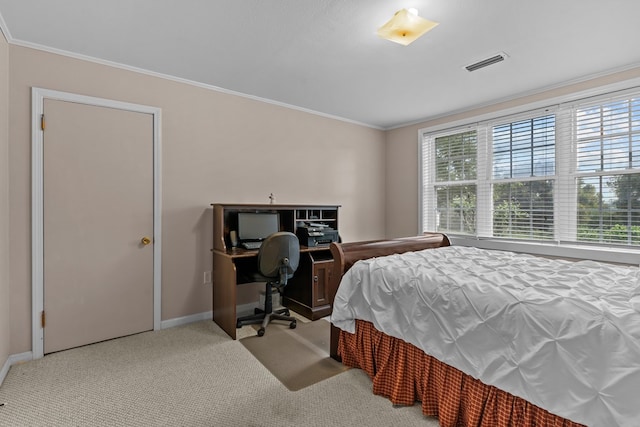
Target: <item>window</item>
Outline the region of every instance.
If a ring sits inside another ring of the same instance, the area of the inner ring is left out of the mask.
[[[545,115],[539,117],[496,125],[491,127],[492,165],[493,173],[491,183],[493,202],[493,236],[503,237],[526,238],[541,240],[554,240],[554,215],[553,194],[554,180],[547,178],[555,176],[555,115]]]
[[[476,178],[477,160],[477,139],[475,131],[471,131],[439,137],[435,139],[435,146],[436,194],[438,218],[438,229],[455,230],[461,233],[475,233],[476,191],[475,185],[466,183],[474,182]]]
[[[578,241],[640,245],[640,97],[631,98],[599,104],[591,105],[576,109],[575,124],[577,163],[576,181],[578,186],[577,237]]]
[[[435,198],[435,217],[431,218],[433,225],[432,229],[442,231],[454,231],[463,234],[476,234],[476,194],[477,162],[477,134],[475,130],[467,130],[437,136],[433,138],[429,148],[429,157],[433,157],[433,161],[435,174],[431,176]]]
[[[455,235],[469,235],[481,238],[500,238],[563,242],[629,245],[640,246],[640,93],[624,93],[615,97],[600,97],[438,132],[425,131],[422,136],[422,231],[435,230]]]

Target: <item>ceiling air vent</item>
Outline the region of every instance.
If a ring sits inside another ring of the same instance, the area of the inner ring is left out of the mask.
[[[469,65],[464,68],[471,72],[497,63],[503,61],[507,58],[507,55],[503,53],[499,53],[491,57]]]

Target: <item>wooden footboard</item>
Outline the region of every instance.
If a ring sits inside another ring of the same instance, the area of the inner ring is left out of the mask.
[[[450,242],[446,235],[439,233],[425,233],[425,234],[417,236],[387,240],[379,240],[345,243],[332,243],[330,247],[334,262],[332,273],[332,282],[330,296],[331,305],[333,305],[333,301],[343,275],[358,260],[390,255],[394,254],[440,247],[449,246]],[[330,356],[335,359],[340,360],[337,349],[338,345],[339,329],[331,325]]]

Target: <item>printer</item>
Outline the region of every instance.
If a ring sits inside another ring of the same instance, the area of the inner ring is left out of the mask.
[[[300,224],[297,226],[296,235],[299,240],[301,246],[314,247],[324,245],[328,245],[332,242],[338,242],[339,240],[338,231],[324,224],[314,223],[304,223],[304,225]]]

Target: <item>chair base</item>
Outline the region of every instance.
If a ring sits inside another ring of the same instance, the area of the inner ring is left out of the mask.
[[[292,329],[296,328],[297,322],[295,318],[290,315],[290,311],[286,308],[274,310],[272,308],[272,291],[273,285],[270,281],[266,283],[265,302],[265,308],[264,310],[257,308],[254,311],[255,314],[241,317],[237,319],[236,328],[240,328],[245,325],[252,324],[262,324],[257,333],[259,336],[263,336],[266,330],[266,326],[273,320],[290,321],[289,328]]]
[[[236,327],[239,328],[245,325],[252,324],[262,324],[257,333],[258,336],[263,336],[266,330],[266,326],[273,320],[289,321],[289,329],[295,329],[297,325],[297,320],[293,317],[289,315],[290,313],[288,309],[281,309],[270,312],[272,313],[267,313],[257,308],[255,308],[256,314],[241,317],[237,319]]]

